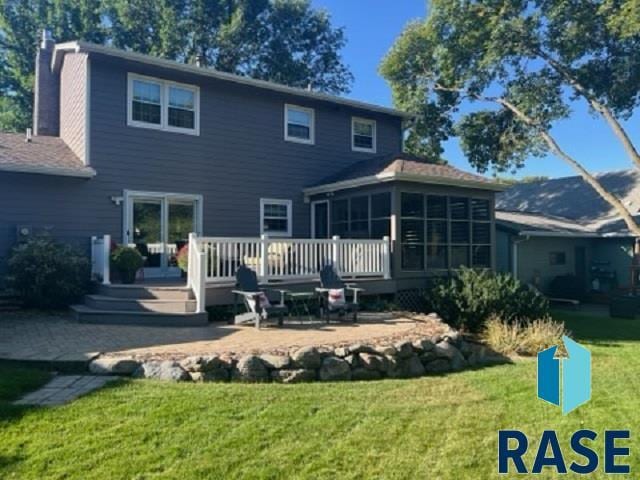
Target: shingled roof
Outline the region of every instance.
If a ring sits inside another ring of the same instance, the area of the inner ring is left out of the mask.
[[[95,170],[85,165],[59,137],[41,136],[34,136],[30,142],[25,141],[25,134],[0,132],[0,171],[43,174],[89,178],[95,176]]]
[[[567,233],[573,229],[574,233],[585,231],[598,236],[614,235],[630,235],[628,229],[615,210],[606,202],[579,176],[568,177],[515,185],[496,197],[496,217],[499,225],[518,230],[547,232],[552,231],[562,223],[567,227]],[[634,216],[640,214],[640,172],[633,170],[623,170],[598,174],[597,178],[604,187],[619,198]]]
[[[475,188],[493,190],[503,190],[505,187],[485,177],[464,171],[448,165],[430,163],[422,158],[403,153],[377,157],[361,161],[325,178],[316,184],[304,189],[307,195],[357,186],[394,180],[413,181],[436,184],[471,187]]]

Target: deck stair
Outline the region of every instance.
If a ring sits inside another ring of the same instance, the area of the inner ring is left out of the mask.
[[[196,303],[191,289],[183,285],[175,284],[169,285],[148,283],[150,284],[116,285],[100,285],[94,294],[86,295],[83,304],[71,306],[79,322],[85,323],[129,324],[134,325],[176,326],[193,326],[206,325],[208,321],[207,313],[196,313]]]

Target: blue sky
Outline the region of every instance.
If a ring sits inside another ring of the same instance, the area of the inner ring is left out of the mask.
[[[334,25],[345,27],[348,42],[343,52],[344,59],[356,78],[349,97],[378,104],[391,106],[392,102],[389,88],[377,71],[380,61],[409,21],[425,17],[427,1],[423,0],[312,0],[313,6],[329,10]],[[554,127],[553,133],[563,148],[593,172],[630,168],[631,164],[618,141],[614,137],[608,126],[601,120],[590,116],[584,103],[574,104],[574,114],[571,119]],[[573,171],[558,158],[550,156],[546,158],[533,158],[528,161],[526,167],[518,172],[515,176],[534,175],[544,175],[552,177],[574,175]],[[470,169],[458,145],[458,141],[454,139],[447,144],[444,156],[455,166]],[[640,128],[636,117],[625,125],[635,143],[640,144]]]

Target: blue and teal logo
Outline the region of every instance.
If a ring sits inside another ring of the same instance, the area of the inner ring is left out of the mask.
[[[556,358],[557,345],[549,348],[538,353],[537,380],[537,393],[539,398],[552,404],[561,407],[563,415],[565,415],[591,399],[591,353],[583,346],[566,336],[563,336],[563,342],[569,358]]]

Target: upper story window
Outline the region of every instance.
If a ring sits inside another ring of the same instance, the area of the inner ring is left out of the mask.
[[[128,126],[158,129],[175,132],[199,135],[199,90],[196,86],[180,84],[173,82],[131,74],[128,74]]]
[[[352,117],[352,150],[355,151],[374,153],[376,152],[376,122],[373,120],[364,119],[362,118]]]
[[[314,144],[315,138],[315,115],[313,109],[287,104],[285,106],[285,140],[302,143]]]
[[[260,216],[261,234],[267,234],[271,236],[291,237],[292,233],[292,201],[284,199],[268,199],[262,198],[260,201]]]

